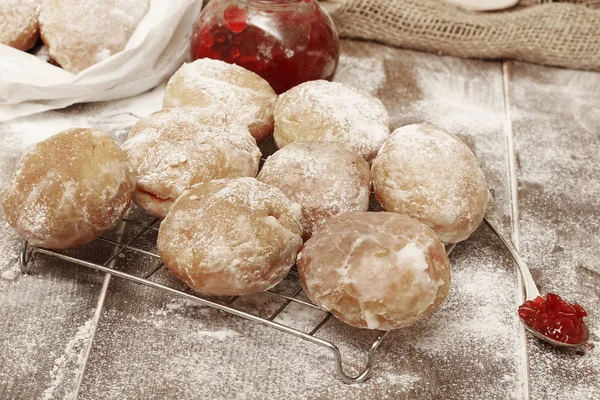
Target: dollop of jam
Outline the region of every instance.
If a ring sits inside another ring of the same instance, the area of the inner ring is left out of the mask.
[[[539,296],[533,300],[527,301],[519,307],[518,312],[521,319],[532,328],[543,335],[550,338],[564,343],[573,344],[581,343],[583,341],[584,329],[584,323],[583,318],[587,316],[587,312],[577,303],[571,304],[565,301],[559,296],[555,294],[548,293],[545,298]]]
[[[276,93],[280,94],[305,81],[319,79],[332,80],[339,60],[339,47],[337,31],[330,18],[315,0],[274,0],[270,1],[248,0],[212,0],[202,12],[195,26],[191,46],[192,59],[211,58],[239,65],[258,74],[270,83]]]

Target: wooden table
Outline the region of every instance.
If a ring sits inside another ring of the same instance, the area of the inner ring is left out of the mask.
[[[271,329],[203,307],[194,306],[151,289],[41,256],[31,275],[20,275],[17,263],[20,240],[3,220],[0,224],[0,399],[174,399],[488,399],[600,399],[600,358],[598,348],[577,352],[556,350],[526,335],[515,312],[523,294],[515,267],[497,239],[483,226],[467,241],[458,245],[451,257],[453,278],[451,295],[430,318],[414,326],[391,333],[380,348],[374,376],[364,384],[347,386],[335,377],[330,353]],[[427,120],[459,135],[472,149],[484,170],[497,204],[492,215],[512,236],[532,270],[542,292],[553,291],[588,308],[592,345],[599,345],[600,327],[600,199],[600,74],[509,62],[482,62],[407,51],[366,42],[344,41],[336,80],[357,86],[379,97],[390,111],[393,128]],[[91,126],[110,132],[121,142],[137,119],[160,108],[163,87],[137,97],[108,103],[81,105],[0,124],[0,184],[5,185],[26,145],[70,126]],[[337,341],[348,358],[346,365],[351,372],[364,363],[364,347],[373,339],[373,332],[352,329],[331,318],[318,334]],[[156,262],[127,252],[116,260],[117,268],[139,270],[156,268]],[[79,256],[100,262],[107,253],[106,246],[96,243],[76,251]],[[269,310],[279,306],[259,295],[240,300],[239,306]],[[280,316],[286,323],[301,326],[313,317],[292,312]],[[140,239],[138,245],[152,247],[155,238],[151,232]],[[157,281],[172,280],[164,270],[151,277]]]

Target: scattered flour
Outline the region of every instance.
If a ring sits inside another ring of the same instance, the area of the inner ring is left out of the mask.
[[[361,89],[372,95],[377,96],[377,92],[386,83],[386,77],[383,59],[375,57],[372,58],[358,57],[351,56],[343,53],[340,56],[339,65],[335,75],[335,80]]]
[[[72,331],[73,321],[80,321],[82,313],[95,308],[97,293],[92,282],[85,282],[70,276],[56,276],[56,270],[52,268],[47,271],[35,270],[33,276],[21,276],[18,259],[22,242],[0,213],[0,311],[0,320],[9,322],[0,333],[0,387],[9,388],[8,394],[17,395],[9,389],[15,385],[32,398],[70,398],[83,365],[86,345],[91,333],[91,320]],[[164,84],[151,91],[131,99],[125,99],[112,102],[72,106],[65,110],[54,111],[18,119],[0,124],[2,143],[0,150],[0,190],[4,187],[15,170],[16,163],[26,148],[63,130],[74,127],[93,127],[108,132],[119,141],[123,140],[132,125],[141,117],[161,108]],[[93,255],[93,251],[85,254]]]
[[[533,399],[552,396],[569,400],[598,398],[600,362],[596,349],[584,355],[554,351],[530,338],[527,343],[531,359],[520,359],[519,324],[514,311],[520,299],[515,282],[515,269],[488,230],[479,230],[472,239],[459,245],[453,257],[452,293],[439,309],[423,323],[389,334],[377,355],[377,366],[371,380],[356,386],[344,386],[335,376],[330,352],[270,329],[202,307],[163,298],[164,308],[155,308],[162,294],[136,286],[111,290],[96,339],[79,398],[83,399],[136,397],[150,393],[158,397],[243,398],[300,398],[355,399],[442,398],[528,398],[527,383]],[[598,150],[598,110],[582,108],[569,98],[562,104],[552,104],[552,96],[539,94],[528,101],[551,107],[539,114],[528,112],[514,113],[520,164],[521,199],[521,245],[524,256],[531,263],[542,290],[554,290],[589,307],[593,343],[599,346],[598,301],[590,295],[598,292],[598,222],[590,210],[597,209],[598,182],[581,177],[598,176],[595,160]],[[429,121],[460,135],[476,153],[496,194],[500,213],[505,216],[508,202],[502,128],[501,84],[490,69],[463,79],[444,70],[453,59],[421,55],[424,64],[407,75],[416,100],[409,104],[394,101],[393,93],[406,89],[401,82],[388,85],[378,66],[390,61],[392,67],[405,65],[404,57],[414,57],[413,52],[398,50],[397,56],[386,50],[370,71],[368,66],[353,71],[353,63],[360,64],[360,58],[341,57],[339,79],[381,96],[397,124]],[[130,126],[140,117],[160,108],[161,88],[144,96],[103,105],[78,106],[0,125],[4,148],[0,150],[0,184],[5,182],[23,148],[63,129],[78,125],[95,126],[123,139]],[[54,360],[44,398],[56,396],[72,368],[79,368],[91,328],[89,320],[80,326]],[[6,283],[5,273],[12,277],[20,242],[10,229],[0,225],[0,303],[19,301],[17,295],[3,297],[3,289],[31,278]],[[370,343],[369,331],[350,330],[332,317],[319,334],[350,343],[339,345],[344,350]],[[586,80],[578,85],[558,80],[553,98],[581,93]],[[25,355],[37,344],[31,337],[20,337],[16,331],[10,347]],[[15,356],[8,368],[34,373],[38,364]],[[143,293],[143,302],[125,311],[118,310],[119,302],[133,293]],[[517,93],[520,107],[526,106],[533,86],[530,82],[519,82],[524,92]],[[355,48],[364,53],[385,47],[363,42]],[[572,126],[577,126],[580,141],[568,141]],[[63,308],[76,310],[82,307],[66,299]],[[299,321],[312,321],[312,313],[298,314]],[[561,144],[553,151],[544,145],[552,140]],[[564,71],[550,75],[562,77],[580,72]],[[568,114],[586,117],[576,125]],[[283,314],[280,320],[292,322],[292,315]],[[531,382],[523,382],[529,368]],[[0,382],[9,379],[0,370]],[[557,119],[543,120],[552,113]],[[40,346],[40,358],[47,357]],[[533,126],[531,119],[543,123]]]
[[[86,351],[86,347],[93,331],[93,324],[94,318],[91,318],[78,328],[74,336],[69,340],[60,356],[54,360],[54,365],[50,373],[51,381],[50,385],[43,391],[42,400],[50,400],[54,398],[54,393],[58,387],[65,384],[66,375],[72,373],[72,371],[79,371],[80,374],[83,369]],[[66,398],[74,398],[74,393],[68,393]]]
[[[372,160],[383,143],[389,135],[389,116],[387,110],[379,99],[358,88],[338,82],[330,82],[323,80],[316,80],[302,83],[281,95],[275,106],[275,128],[273,136],[278,147],[282,147],[293,142],[302,141],[336,141],[343,142],[368,161]],[[312,129],[305,129],[308,125]]]
[[[18,261],[16,261],[8,268],[3,270],[0,274],[2,278],[10,281],[11,280],[15,280],[21,274],[20,265]],[[10,262],[6,264],[10,265]]]
[[[19,258],[20,252],[20,246],[21,240],[18,235],[14,232],[8,223],[4,221],[4,216],[0,213],[0,278],[9,281],[15,280],[20,274]]]
[[[597,254],[600,243],[600,221],[598,217],[600,185],[600,164],[596,161],[600,147],[600,105],[597,94],[600,90],[600,77],[594,73],[547,68],[538,68],[525,64],[511,64],[510,74],[515,76],[511,99],[517,112],[512,113],[517,163],[516,173],[519,183],[519,243],[522,254],[529,265],[540,291],[557,293],[569,301],[578,302],[588,311],[587,323],[591,333],[590,340],[594,348],[581,353],[557,351],[529,337],[528,344],[531,398],[553,397],[568,400],[600,398],[600,262]]]

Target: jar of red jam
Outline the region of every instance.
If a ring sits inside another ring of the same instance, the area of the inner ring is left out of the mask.
[[[305,81],[319,79],[332,80],[337,66],[339,55],[338,35],[335,26],[326,11],[314,0],[212,0],[201,13],[195,26],[192,38],[191,54],[194,60],[207,57],[239,65],[256,73],[269,82],[275,91],[279,94]]]

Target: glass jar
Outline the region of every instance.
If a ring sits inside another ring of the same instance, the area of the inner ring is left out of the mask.
[[[319,79],[332,80],[339,60],[339,46],[337,30],[327,12],[314,0],[212,0],[201,13],[194,29],[191,51],[193,60],[206,57],[239,65],[258,74],[270,83],[274,90],[279,94],[305,81]]]

